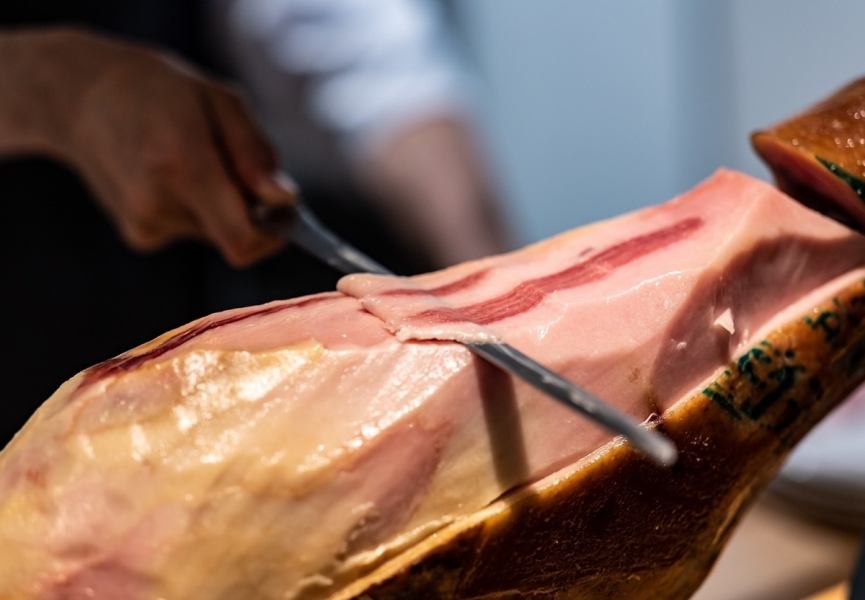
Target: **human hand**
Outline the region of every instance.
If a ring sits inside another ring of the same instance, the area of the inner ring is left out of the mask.
[[[144,251],[155,250],[181,238],[199,238],[212,242],[232,265],[243,266],[272,253],[282,241],[252,225],[248,211],[249,198],[275,203],[295,201],[294,185],[275,174],[276,162],[273,151],[251,119],[239,96],[228,88],[207,79],[176,59],[153,49],[112,40],[79,30],[54,30],[49,32],[18,34],[20,65],[40,94],[33,94],[41,130],[32,138],[80,171],[131,247]]]

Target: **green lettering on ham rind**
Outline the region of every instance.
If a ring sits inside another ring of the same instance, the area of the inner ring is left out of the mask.
[[[731,396],[722,392],[717,384],[712,384],[712,386],[704,389],[702,393],[717,404],[735,419],[739,421],[742,417],[738,409],[735,405]]]
[[[736,420],[760,421],[782,399],[787,399],[783,415],[772,418],[776,422],[766,424],[776,430],[782,430],[795,420],[793,416],[798,409],[798,405],[792,404],[787,396],[807,369],[796,361],[796,352],[791,348],[784,349],[774,346],[767,340],[763,340],[747,351],[734,363],[736,370],[748,383],[746,395],[743,389],[731,389],[727,387],[732,381],[715,382],[703,390],[703,395],[709,398]],[[728,379],[732,374],[728,369],[725,374]]]
[[[838,312],[829,310],[825,310],[815,318],[808,316],[804,317],[803,321],[813,329],[821,329],[825,335],[825,339],[827,343],[832,343],[840,331],[840,316]]]
[[[850,186],[860,199],[865,200],[865,181],[842,168],[838,165],[818,156],[814,156],[818,161],[832,173]]]
[[[830,308],[801,318],[816,334],[809,336],[808,344],[824,344],[823,348],[801,353],[792,346],[763,340],[756,344],[726,368],[721,376],[701,392],[735,421],[755,423],[757,427],[778,433],[778,451],[785,451],[798,438],[793,427],[810,408],[813,400],[821,398],[825,392],[825,382],[820,379],[825,366],[807,358],[815,353],[819,356],[826,354],[828,348],[850,342],[850,329],[860,327],[865,317],[865,288],[845,297],[834,297]],[[855,341],[844,350],[843,359],[830,366],[831,377],[860,376],[865,369],[865,340]],[[860,281],[860,285],[865,287],[865,281]]]
[[[757,420],[792,388],[796,381],[799,373],[807,372],[803,365],[788,365],[784,364],[773,370],[769,373],[767,379],[775,382],[775,385],[755,404],[748,410],[747,415],[754,420]]]
[[[755,372],[755,362],[766,364],[771,363],[771,359],[762,349],[754,347],[750,350],[740,357],[737,364],[738,371],[748,379],[753,384],[758,384],[759,380]]]

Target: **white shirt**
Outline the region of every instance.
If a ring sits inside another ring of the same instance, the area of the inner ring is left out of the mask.
[[[461,82],[462,76],[439,12],[432,3],[422,0],[209,0],[209,17],[214,46],[248,93],[252,109],[275,144],[282,164],[298,176],[321,181],[344,176],[347,163],[362,157],[395,132],[412,123],[439,114],[465,113],[467,104]]]

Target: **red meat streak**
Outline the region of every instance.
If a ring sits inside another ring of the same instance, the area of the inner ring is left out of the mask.
[[[402,288],[385,291],[381,294],[384,296],[412,296],[425,295],[442,296],[452,294],[472,287],[483,279],[487,274],[490,269],[482,269],[452,282],[436,287],[427,289],[421,288]]]
[[[409,317],[410,322],[445,323],[468,321],[484,325],[492,323],[526,312],[541,303],[546,296],[554,291],[578,287],[607,277],[616,269],[648,254],[659,250],[685,238],[702,226],[703,220],[697,217],[691,217],[664,228],[626,240],[603,250],[588,259],[556,273],[522,282],[509,291],[488,300],[457,308],[438,308],[426,310]]]
[[[155,347],[141,353],[133,355],[123,355],[109,359],[94,366],[87,370],[81,384],[81,388],[100,379],[117,373],[130,371],[138,367],[145,362],[158,357],[181,346],[206,332],[254,317],[268,315],[291,309],[303,307],[342,297],[336,293],[315,296],[291,303],[262,307],[251,311],[222,318],[198,323],[176,334]]]
[[[489,324],[529,310],[541,302],[547,294],[557,290],[572,288],[604,278],[617,268],[684,238],[702,225],[702,219],[693,217],[656,231],[629,239],[604,250],[584,261],[557,273],[523,282],[511,290],[490,300],[458,308],[436,308],[413,315],[410,319],[438,323],[471,321],[482,324]],[[297,302],[264,307],[240,314],[199,323],[182,331],[149,350],[133,355],[122,355],[97,364],[86,371],[80,387],[88,385],[104,377],[133,370],[143,364],[181,346],[206,332],[254,317],[268,315],[295,308],[299,308],[342,297],[338,292],[304,299]],[[489,269],[483,269],[455,281],[432,289],[407,288],[388,291],[384,295],[446,295],[475,286],[487,275]]]

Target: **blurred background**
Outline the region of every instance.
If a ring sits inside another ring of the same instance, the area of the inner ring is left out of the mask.
[[[483,79],[479,94],[489,147],[493,151],[518,241],[532,241],[576,225],[667,199],[685,190],[723,165],[768,178],[768,173],[749,148],[748,133],[794,114],[865,71],[865,45],[861,26],[865,19],[865,3],[858,0],[776,0],[708,2],[681,0],[590,2],[563,0],[452,0],[450,4],[471,58]]]

